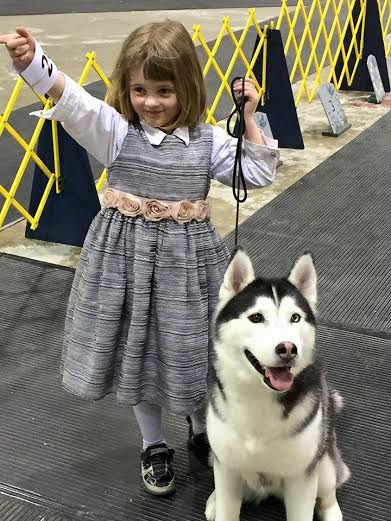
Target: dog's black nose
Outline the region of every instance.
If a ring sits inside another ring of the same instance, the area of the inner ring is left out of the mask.
[[[286,362],[288,362],[294,359],[297,355],[297,349],[296,345],[291,342],[282,342],[277,345],[275,350],[277,355],[283,360]]]

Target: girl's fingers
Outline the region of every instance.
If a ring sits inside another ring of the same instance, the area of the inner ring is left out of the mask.
[[[27,28],[20,26],[22,27],[16,27],[16,32],[21,36],[26,38],[26,39],[31,35],[27,29]]]
[[[252,78],[247,78],[249,77],[245,78],[245,84],[249,84],[247,83],[254,85],[255,82],[254,81]],[[236,80],[234,84],[235,85],[242,85],[242,79],[238,80]]]
[[[10,51],[12,52],[13,51],[19,47],[27,44],[28,43],[26,38],[22,37],[21,37],[17,34],[7,34],[5,35],[0,35],[0,44],[5,44],[6,48]]]
[[[1,44],[5,44],[8,48],[11,45],[13,45],[13,42],[20,37],[18,34],[14,33],[9,33],[11,34],[6,34],[0,35],[0,42]]]
[[[32,50],[35,48],[35,41],[33,36],[27,28],[23,27],[18,27],[17,26],[16,31],[19,35],[27,40],[27,43]]]
[[[29,45],[26,44],[18,47],[10,53],[12,57],[19,57],[23,55],[28,52],[30,48]]]
[[[17,48],[27,44],[27,39],[18,36],[18,37],[10,39],[6,45],[7,49],[11,51],[16,50]]]
[[[241,80],[236,81],[234,85],[234,89],[235,95],[238,101],[241,101],[243,97],[247,98],[248,103],[246,103],[247,110],[254,111],[258,103],[259,97],[258,91],[255,86],[255,82],[250,78],[246,78],[244,84],[244,91],[243,88],[243,81]]]
[[[256,92],[256,89],[254,84],[250,82],[246,82],[248,83],[245,83],[244,90],[245,94],[249,92],[250,91]],[[234,89],[235,93],[241,93],[243,90],[243,85],[240,83],[234,85]]]
[[[35,48],[35,41],[32,35],[26,28],[21,27],[16,29],[16,33],[2,34],[0,36],[0,44],[4,44],[7,48],[11,52],[15,50],[19,47],[27,45],[33,52]]]
[[[256,88],[255,87],[251,87],[249,88],[245,88],[245,95],[248,95],[252,94],[254,95],[258,95],[258,92]]]
[[[258,91],[253,87],[249,87],[251,88],[245,88],[244,91],[244,95],[247,96],[258,96]],[[243,93],[242,89],[235,89],[235,94],[236,92],[237,96],[241,96]]]
[[[16,34],[1,34],[0,37],[0,44],[7,44],[11,39],[20,36]]]

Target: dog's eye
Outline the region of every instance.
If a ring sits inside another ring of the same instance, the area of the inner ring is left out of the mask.
[[[300,322],[301,318],[301,316],[297,313],[293,313],[291,317],[291,321],[292,323],[296,323]]]
[[[251,315],[247,318],[252,322],[255,323],[261,323],[265,321],[264,316],[260,313],[256,313]]]

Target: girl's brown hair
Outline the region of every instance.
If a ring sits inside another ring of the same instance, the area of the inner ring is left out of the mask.
[[[112,83],[108,96],[108,103],[118,110],[128,121],[133,122],[139,120],[130,102],[130,73],[143,65],[143,74],[146,79],[161,81],[172,81],[175,87],[180,109],[176,120],[162,130],[171,131],[178,127],[193,126],[204,120],[206,109],[206,90],[201,68],[194,45],[188,32],[181,23],[169,20],[159,23],[149,23],[141,26],[131,33],[124,42],[111,79]]]

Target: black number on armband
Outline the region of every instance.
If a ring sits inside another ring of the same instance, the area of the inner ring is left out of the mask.
[[[48,74],[50,78],[51,77],[53,69],[53,65],[51,62],[50,65],[48,59],[44,54],[42,57],[42,68],[45,68],[45,64],[48,70]]]

